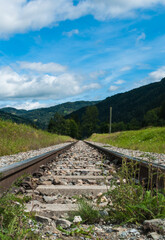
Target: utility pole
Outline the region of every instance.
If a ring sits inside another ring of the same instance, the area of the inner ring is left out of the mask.
[[[112,120],[112,107],[110,107],[110,119],[109,130],[109,134],[111,134],[111,130]]]

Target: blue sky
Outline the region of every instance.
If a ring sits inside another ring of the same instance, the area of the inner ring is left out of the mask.
[[[165,75],[165,0],[136,0],[132,1],[128,0],[56,0],[0,0],[0,108],[7,106],[26,109],[30,109],[50,106],[69,101],[86,100],[100,100],[118,93],[127,91],[152,82],[160,81]]]

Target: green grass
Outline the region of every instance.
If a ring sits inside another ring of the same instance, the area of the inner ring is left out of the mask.
[[[70,137],[66,136],[60,136],[56,134],[52,134],[45,131],[39,130],[37,130],[29,126],[21,124],[18,125],[18,124],[7,121],[0,120],[0,156],[6,155],[15,154],[19,152],[24,152],[30,150],[37,149],[69,141],[73,140]]]
[[[36,224],[38,224],[34,221],[34,217],[31,212],[29,213],[25,212],[25,204],[27,200],[27,197],[25,197],[21,198],[12,194],[6,193],[0,198],[0,239],[3,240],[20,240],[24,239],[39,240],[41,239],[39,235],[40,234],[35,233],[36,228],[37,230]],[[31,222],[31,226],[30,227],[29,221]]]
[[[165,189],[161,189],[161,192],[159,192],[159,189],[154,187],[153,183],[154,173],[150,170],[147,187],[142,183],[137,184],[135,181],[136,175],[138,179],[140,168],[139,170],[138,164],[132,161],[127,163],[127,160],[123,159],[121,167],[115,177],[112,181],[109,189],[107,193],[105,193],[106,197],[111,204],[107,206],[109,214],[109,220],[112,222],[121,224],[122,223],[128,223],[126,222],[135,223],[143,223],[145,220],[161,218],[163,219],[165,216],[165,200],[164,191]],[[120,184],[116,183],[119,178]],[[158,180],[161,175],[161,173],[157,178]]]
[[[79,208],[77,212],[73,213],[72,218],[75,216],[81,216],[83,222],[90,223],[94,224],[98,222],[103,221],[121,225],[128,223],[142,224],[146,220],[161,218],[164,219],[165,217],[165,189],[158,189],[153,182],[155,175],[150,164],[148,183],[145,187],[144,182],[136,184],[135,178],[139,179],[140,168],[137,163],[133,161],[127,162],[127,160],[123,158],[122,162],[122,166],[118,169],[116,173],[113,173],[113,177],[110,182],[107,186],[108,190],[97,198],[97,205],[95,205],[93,201],[89,202],[86,197],[78,198]],[[107,197],[106,198],[106,205],[101,207],[100,203],[103,196]],[[161,172],[157,175],[156,186],[158,186],[157,182],[160,177],[163,177]],[[161,228],[159,231],[162,232]]]
[[[152,128],[148,128],[140,130],[132,131],[126,131],[109,134],[93,134],[88,140],[112,145],[118,147],[136,150],[139,150],[147,152],[165,153],[165,127],[154,127]]]
[[[78,202],[78,210],[70,213],[70,218],[68,219],[72,221],[74,218],[74,216],[81,216],[83,224],[84,223],[92,224],[94,223],[98,223],[100,219],[101,216],[99,212],[92,204],[93,203],[88,200],[88,201],[84,198],[77,198]]]

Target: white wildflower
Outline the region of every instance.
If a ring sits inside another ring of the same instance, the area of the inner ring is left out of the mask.
[[[73,222],[74,223],[80,223],[82,220],[81,216],[75,216]]]

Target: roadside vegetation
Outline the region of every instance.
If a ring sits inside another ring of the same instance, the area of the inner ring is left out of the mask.
[[[144,182],[144,181],[137,183],[134,178],[139,179],[139,174],[140,170],[137,163],[132,162],[128,162],[123,158],[121,169],[120,167],[117,173],[113,173],[114,178],[111,181],[107,186],[108,189],[107,192],[102,194],[97,197],[97,201],[92,202],[90,198],[86,197],[80,198],[78,200],[79,206],[79,210],[72,214],[72,219],[75,213],[76,217],[78,215],[82,218],[82,222],[89,223],[96,223],[100,221],[105,221],[112,224],[117,224],[121,225],[126,223],[130,223],[141,224],[146,220],[161,218],[164,219],[165,217],[165,189],[158,189],[158,184],[159,178],[164,176],[162,172],[157,173],[157,177],[156,184],[153,184],[154,173],[152,171],[152,166],[150,165],[148,182]],[[101,205],[104,199],[104,206]]]
[[[34,128],[27,125],[12,123],[14,122],[0,120],[0,156],[7,155],[15,154],[19,152],[23,152],[35,149],[46,147],[57,144],[73,140],[71,138],[67,136],[63,136],[55,134],[52,134],[45,131],[39,130],[34,129]]]
[[[98,142],[106,144],[109,144],[113,146],[130,149],[143,151],[148,152],[165,153],[165,127],[151,127],[153,128],[148,128],[139,130],[135,130],[112,133],[113,134],[92,134],[92,136],[87,140],[91,141]]]
[[[33,240],[37,240],[41,239],[38,233],[37,232],[37,224],[35,220],[34,221],[34,216],[32,212],[29,213],[25,212],[25,206],[24,204],[29,200],[28,197],[26,197],[20,198],[20,197],[10,193],[5,193],[0,199],[0,239],[3,240],[13,240],[11,239],[18,240],[26,239]]]

